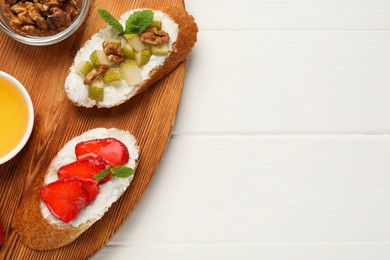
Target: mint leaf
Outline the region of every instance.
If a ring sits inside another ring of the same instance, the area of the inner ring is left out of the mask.
[[[123,26],[107,11],[103,9],[98,9],[97,11],[101,18],[105,21],[121,34],[123,33]]]
[[[116,166],[112,168],[109,167],[101,171],[94,176],[95,181],[99,181],[103,179],[111,172],[114,176],[118,177],[125,178],[129,177],[134,174],[134,169],[124,166]]]
[[[94,177],[95,180],[98,181],[102,180],[103,179],[110,173],[111,169],[112,168],[107,168],[101,171],[97,174]]]
[[[134,174],[134,170],[131,168],[124,166],[116,166],[111,169],[113,175],[117,177],[125,178],[129,177]]]
[[[141,10],[143,11],[139,11],[135,12],[129,16],[126,22],[126,27],[124,33],[140,33],[144,31],[151,23],[153,19],[154,14],[153,11],[149,10]]]

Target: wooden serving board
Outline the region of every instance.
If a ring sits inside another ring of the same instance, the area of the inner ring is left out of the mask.
[[[61,43],[44,47],[30,46],[17,42],[0,32],[0,69],[16,77],[26,88],[31,96],[35,111],[35,122],[33,132],[26,146],[15,158],[0,166],[0,221],[3,225],[6,233],[6,240],[0,249],[0,259],[86,259],[103,247],[124,222],[136,206],[152,177],[167,145],[174,122],[182,91],[184,81],[185,63],[181,64],[166,77],[158,82],[150,89],[138,95],[126,103],[112,109],[90,109],[75,107],[66,97],[63,87],[68,70],[78,49],[99,29],[107,25],[97,16],[96,9],[101,8],[108,10],[117,18],[125,11],[135,8],[156,5],[171,5],[184,8],[184,0],[156,0],[152,1],[142,0],[127,1],[115,0],[93,0],[88,18],[75,34]],[[34,251],[23,245],[18,235],[13,231],[12,224],[15,213],[26,191],[34,181],[37,175],[45,171],[56,154],[68,140],[94,127],[114,127],[130,131],[137,138],[141,153],[137,170],[130,187],[125,193],[110,209],[101,220],[96,223],[75,241],[67,246],[52,251]]]

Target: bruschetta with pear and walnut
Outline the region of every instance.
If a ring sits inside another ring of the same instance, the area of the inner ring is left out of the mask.
[[[97,13],[110,25],[98,31],[91,37],[77,53],[65,82],[65,90],[69,99],[77,106],[88,107],[104,107],[108,108],[116,106],[125,102],[137,94],[147,89],[154,83],[166,75],[183,61],[191,51],[196,41],[198,29],[193,17],[186,12],[183,8],[167,7],[155,7],[126,11],[118,21],[107,11],[99,9]]]

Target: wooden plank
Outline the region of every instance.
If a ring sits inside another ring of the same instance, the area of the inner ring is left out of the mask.
[[[204,30],[222,30],[226,31],[247,30],[350,30],[390,30],[390,5],[389,1],[383,0],[300,0],[293,1],[279,0],[250,0],[234,1],[214,0],[212,1],[202,0],[190,1],[186,3],[187,7],[195,17],[198,17],[198,26]]]
[[[126,259],[199,259],[206,258],[208,252],[215,259],[236,259],[240,255],[247,259],[256,259],[262,255],[272,259],[368,259],[367,255],[375,252],[375,259],[388,259],[390,255],[389,241],[390,237],[390,206],[388,202],[390,195],[390,136],[249,136],[229,136],[182,136],[173,138],[151,184],[136,211],[114,238],[94,259],[103,259],[109,255],[117,259],[125,259],[120,255],[126,251]]]
[[[105,8],[117,16],[125,11],[133,8],[159,4],[183,7],[183,2],[179,0],[144,1],[140,0],[125,4],[121,1],[93,1],[91,12],[86,22],[73,36],[61,43],[46,47],[31,47],[16,42],[1,32],[0,37],[3,46],[0,50],[0,69],[9,73],[21,81],[30,93],[35,109],[35,125],[29,143],[16,158],[0,166],[0,210],[1,214],[0,219],[6,230],[6,240],[1,249],[0,259],[85,259],[102,247],[119,228],[126,218],[132,212],[147,186],[160,160],[170,136],[182,90],[185,70],[184,62],[167,77],[157,83],[154,88],[136,97],[130,102],[112,109],[86,109],[74,107],[66,98],[63,88],[64,81],[74,56],[85,40],[105,24],[96,14],[96,8]],[[21,244],[19,237],[12,229],[12,220],[21,199],[37,175],[45,171],[53,157],[69,139],[87,130],[96,127],[115,127],[128,130],[135,135],[141,148],[141,156],[135,177],[129,189],[111,208],[107,214],[73,243],[57,250],[41,252],[31,250]]]
[[[255,243],[251,244],[235,243],[190,243],[192,244],[182,243],[142,244],[128,245],[121,247],[115,247],[115,250],[106,251],[105,248],[92,260],[103,260],[107,259],[126,260],[130,250],[130,256],[139,259],[157,260],[164,259],[179,260],[183,259],[190,260],[207,259],[211,258],[215,260],[234,260],[244,258],[282,260],[288,259],[291,260],[314,259],[319,260],[343,260],[347,259],[362,260],[370,259],[383,260],[388,260],[390,243],[382,243],[313,243],[269,244]]]
[[[301,32],[214,32],[208,31],[199,33],[198,46],[191,55],[188,62],[189,72],[186,76],[188,87],[184,90],[182,107],[178,115],[179,120],[174,130],[174,134],[221,133],[302,134],[306,133],[327,134],[341,133],[362,134],[390,133],[390,122],[388,118],[390,111],[390,75],[388,71],[390,64],[390,32],[315,31]]]

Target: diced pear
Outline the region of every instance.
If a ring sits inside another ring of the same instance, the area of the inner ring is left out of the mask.
[[[133,61],[131,61],[127,63],[123,63],[119,65],[121,71],[123,76],[128,84],[131,86],[139,85],[142,81],[142,80],[139,68],[135,62]]]
[[[157,21],[161,22],[162,21],[162,17],[155,13],[154,14],[152,21]]]
[[[138,66],[142,66],[148,63],[152,54],[151,50],[147,49],[145,49],[135,54],[135,59],[138,65]]]
[[[113,66],[115,63],[109,60],[108,59],[106,53],[102,50],[95,50],[91,53],[90,58],[90,60],[93,66],[96,67],[100,66],[101,65]]]
[[[118,70],[108,70],[104,72],[103,77],[103,82],[106,83],[110,83],[118,81],[121,81],[123,78],[122,73]]]
[[[92,81],[88,88],[88,97],[91,99],[98,101],[103,101],[104,97],[104,88],[103,83],[101,79],[96,79]]]
[[[154,45],[147,42],[143,42],[143,43],[145,47],[145,49],[149,49],[150,50],[152,45]]]
[[[133,49],[129,43],[127,43],[123,46],[123,50],[125,54],[125,57],[130,60],[134,60],[135,53]]]
[[[124,34],[124,37],[126,40],[136,52],[142,51],[145,47],[138,34]]]
[[[84,61],[80,62],[80,63],[76,65],[75,70],[78,73],[84,76],[88,74],[93,68],[93,66],[91,62],[87,61]]]
[[[107,38],[106,41],[111,42],[120,47],[121,47],[121,45],[122,43],[120,38],[118,37],[110,37],[112,38]]]
[[[153,20],[148,27],[148,28],[152,28],[154,27],[158,29],[159,30],[161,30],[162,24],[162,23],[161,21]]]
[[[167,42],[157,45],[153,45],[151,46],[151,50],[152,54],[161,55],[167,55],[169,54],[168,43]]]
[[[138,66],[140,66],[141,56],[141,54],[142,50],[141,52],[137,52],[135,55],[135,60]]]
[[[138,34],[134,33],[130,33],[128,34],[124,34],[123,36],[126,40],[127,41],[128,41],[134,37],[138,36]]]

